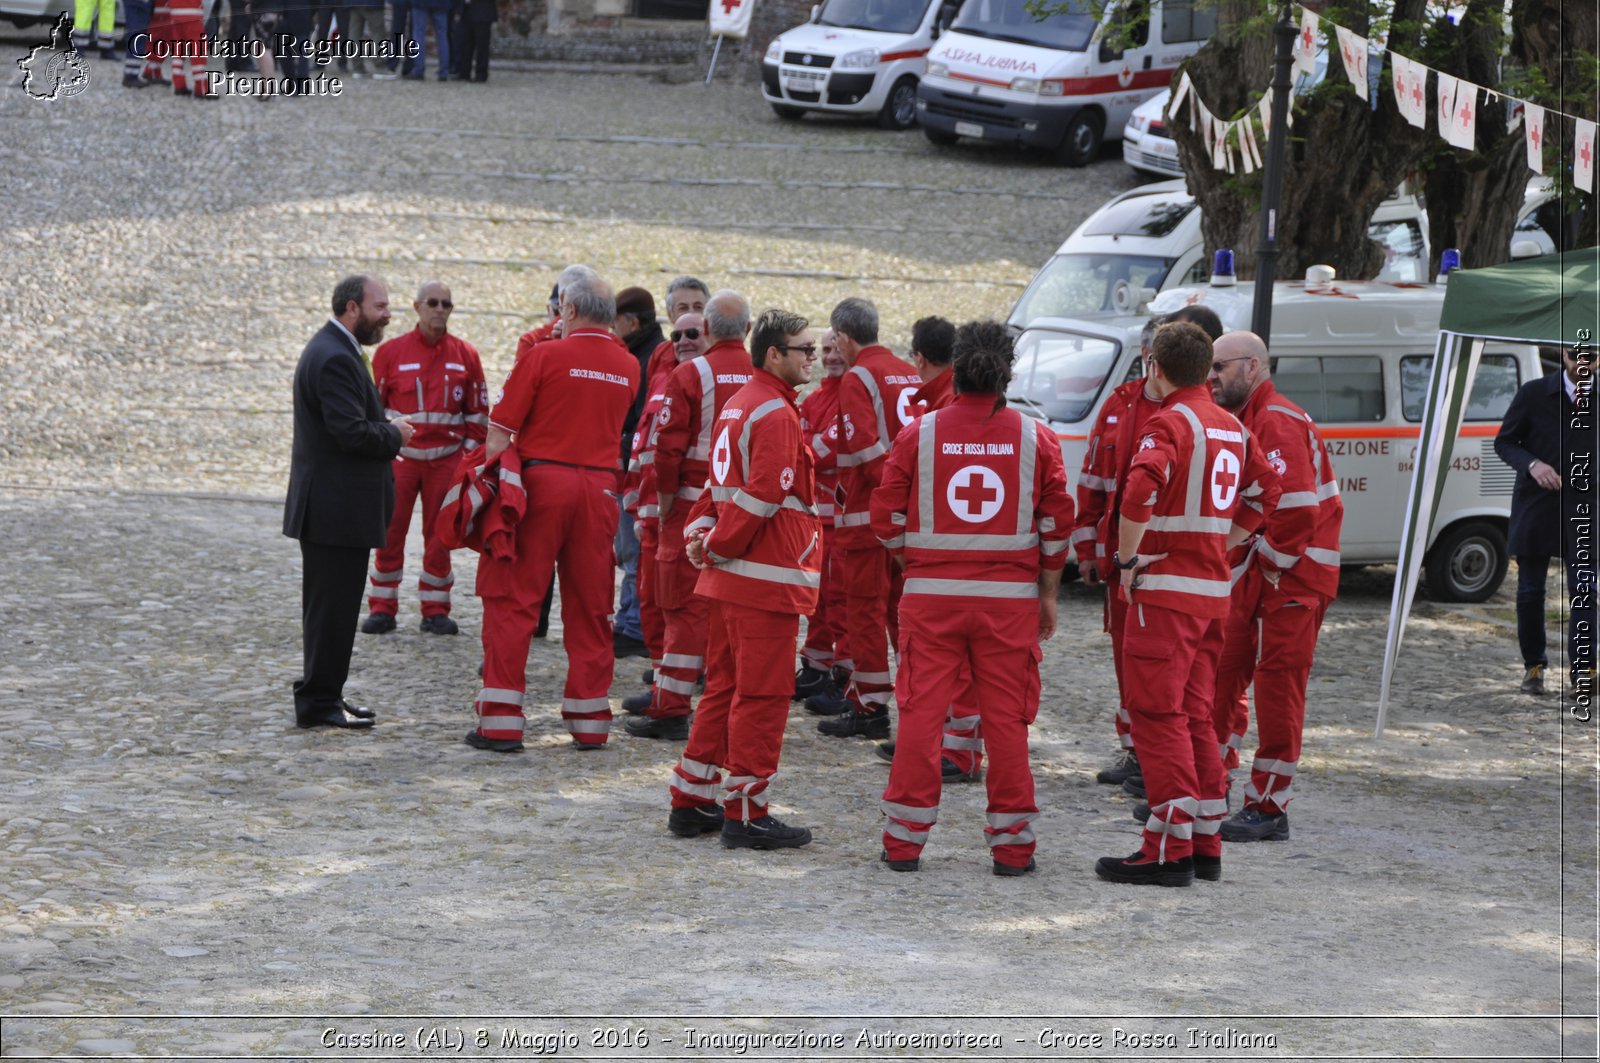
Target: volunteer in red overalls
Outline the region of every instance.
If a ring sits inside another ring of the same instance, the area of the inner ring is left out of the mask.
[[[870,525],[870,498],[881,479],[889,451],[898,433],[915,418],[910,405],[913,391],[923,383],[910,366],[878,343],[878,311],[869,300],[852,297],[838,303],[829,321],[849,368],[840,385],[839,448],[843,507],[835,522],[844,564],[847,602],[847,643],[856,668],[835,717],[819,722],[818,731],[834,737],[889,738],[888,702],[894,687],[888,661],[888,639],[895,628],[900,579],[888,553],[873,535]]]
[[[638,387],[638,363],[608,330],[615,317],[614,294],[605,281],[584,277],[569,284],[563,295],[563,338],[534,346],[515,366],[489,414],[486,460],[515,445],[529,503],[516,532],[515,557],[504,562],[486,554],[479,561],[477,592],[483,600],[484,676],[475,707],[477,725],[465,741],[476,748],[511,752],[523,747],[525,671],[529,645],[553,571],[559,567],[567,670],[561,715],[579,749],[597,748],[607,741],[611,716],[608,698],[613,663],[609,617],[613,603],[618,437]]]
[[[657,419],[658,431],[654,467],[660,507],[656,573],[658,598],[665,620],[664,651],[653,689],[654,701],[643,716],[627,721],[625,728],[633,736],[679,740],[688,737],[691,702],[704,662],[710,603],[694,593],[698,573],[684,553],[684,528],[689,510],[702,493],[707,479],[716,417],[735,392],[750,380],[754,368],[743,343],[750,326],[748,302],[737,292],[722,289],[707,301],[704,318],[711,345],[703,356],[673,369]]]
[[[938,817],[941,789],[941,735],[951,704],[966,693],[980,717],[990,757],[986,834],[996,875],[1023,875],[1035,869],[1032,821],[1038,814],[1028,750],[1028,726],[1037,711],[1035,688],[1040,642],[1055,632],[1057,591],[1067,554],[1073,510],[1058,442],[1047,424],[1005,407],[1004,394],[1011,377],[1012,342],[1005,325],[983,322],[964,325],[954,336],[953,403],[925,415],[903,435],[888,459],[881,486],[871,496],[872,530],[886,548],[901,554],[905,580],[898,627],[900,722],[891,772],[881,805],[889,821],[883,835],[883,859],[896,871],[917,871],[921,852]]]
[[[1235,585],[1213,703],[1214,733],[1229,769],[1238,763],[1238,747],[1248,724],[1247,690],[1254,676],[1258,743],[1242,810],[1222,824],[1222,837],[1231,843],[1289,838],[1288,810],[1301,749],[1307,684],[1322,620],[1338,589],[1340,534],[1343,510],[1335,473],[1319,431],[1305,411],[1279,393],[1271,381],[1267,347],[1255,333],[1235,331],[1217,341],[1210,384],[1217,403],[1236,414],[1279,479],[1282,493],[1268,510],[1261,536],[1252,542]]]
[[[175,51],[172,61],[172,83],[175,95],[191,95],[200,100],[214,100],[218,98],[212,91],[207,62],[208,47],[205,32],[205,13],[203,0],[169,0],[169,14],[168,29]]]
[[[1072,539],[1080,576],[1087,585],[1105,582],[1112,585],[1105,599],[1104,628],[1110,636],[1119,698],[1114,724],[1121,752],[1112,765],[1096,774],[1098,783],[1120,786],[1127,782],[1138,796],[1144,796],[1125,700],[1121,650],[1121,628],[1126,612],[1126,600],[1116,592],[1110,558],[1116,547],[1119,491],[1146,421],[1158,411],[1162,402],[1152,394],[1149,375],[1116,386],[1102,407],[1089,437],[1077,489],[1078,510]],[[1161,324],[1187,320],[1200,326],[1214,342],[1222,333],[1221,321],[1209,306],[1186,306],[1162,319],[1153,317],[1146,323],[1141,336],[1141,363],[1147,367],[1154,330]]]
[[[824,331],[819,355],[824,376],[800,404],[801,423],[814,454],[817,504],[822,526],[822,580],[816,610],[807,618],[806,635],[795,680],[794,698],[805,699],[809,711],[815,695],[825,696],[817,704],[828,708],[842,700],[839,696],[854,668],[845,641],[845,588],[834,531],[839,475],[837,466],[838,412],[839,385],[847,366],[834,341],[835,334],[831,328]]]
[[[820,578],[820,526],[814,504],[812,463],[795,402],[795,388],[808,380],[818,352],[806,319],[779,309],[762,314],[752,334],[753,379],[732,396],[716,421],[709,492],[695,503],[688,525],[687,553],[700,572],[696,590],[712,607],[707,648],[707,684],[682,757],[672,773],[669,831],[685,838],[720,830],[724,847],[763,849],[800,847],[812,840],[810,830],[785,824],[769,813],[770,785],[777,770],[792,686],[789,667],[796,649],[800,616],[815,607]]]
[[[624,504],[630,504],[635,517],[634,527],[640,543],[638,583],[641,627],[652,662],[651,689],[622,699],[622,708],[632,714],[644,714],[655,702],[654,673],[661,668],[664,649],[666,619],[658,602],[656,553],[659,547],[659,506],[654,466],[659,430],[658,415],[664,401],[669,378],[678,365],[703,355],[709,345],[701,313],[687,312],[678,317],[667,341],[653,354],[648,370],[651,381],[635,434],[635,447],[624,489]]]
[[[416,427],[416,433],[394,462],[396,501],[385,546],[378,552],[370,573],[369,614],[360,627],[363,633],[380,634],[395,630],[407,535],[416,498],[421,497],[424,547],[422,572],[417,579],[424,633],[455,635],[459,626],[450,618],[453,575],[450,550],[440,542],[434,523],[444,497],[453,482],[459,459],[482,445],[487,431],[487,406],[484,376],[478,353],[471,345],[447,332],[453,305],[450,289],[439,281],[422,284],[413,306],[419,320],[415,330],[380,345],[373,358],[373,374],[388,417],[406,416]]]
[[[1196,325],[1180,323],[1159,327],[1152,342],[1151,382],[1163,408],[1146,424],[1122,488],[1118,548],[1112,559],[1121,576],[1117,589],[1129,602],[1122,635],[1127,704],[1151,810],[1145,824],[1141,848],[1128,858],[1102,857],[1094,869],[1101,878],[1125,883],[1188,886],[1196,876],[1217,881],[1221,876],[1221,839],[1217,831],[1225,811],[1226,778],[1217,756],[1209,710],[1229,593],[1228,544],[1231,533],[1240,539],[1260,521],[1260,513],[1240,502],[1265,490],[1261,484],[1271,476],[1248,446],[1241,424],[1215,404],[1205,383],[1212,361],[1211,339]]]

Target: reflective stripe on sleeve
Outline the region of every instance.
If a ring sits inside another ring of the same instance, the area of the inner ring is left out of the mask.
[[[1270,543],[1263,539],[1258,544],[1259,553],[1270,561],[1280,569],[1286,571],[1294,567],[1300,559],[1298,556],[1286,554],[1272,547]]]
[[[1280,495],[1277,504],[1277,509],[1289,509],[1309,507],[1315,507],[1320,503],[1317,493],[1313,491],[1302,491],[1300,492],[1287,492]]]
[[[1339,566],[1341,562],[1341,555],[1339,551],[1316,547],[1305,547],[1304,557],[1319,564],[1335,567]]]
[[[1152,516],[1148,523],[1149,530],[1167,532],[1193,532],[1226,534],[1232,529],[1232,520],[1226,517],[1185,516]]]
[[[842,513],[835,516],[835,527],[851,527],[864,526],[870,524],[870,513]]]
[[[685,456],[687,460],[702,461],[709,460],[712,443],[712,433],[716,416],[715,397],[715,381],[713,372],[707,360],[702,356],[694,359],[693,362],[699,375],[702,392],[700,408],[700,427],[698,436],[687,449]]]

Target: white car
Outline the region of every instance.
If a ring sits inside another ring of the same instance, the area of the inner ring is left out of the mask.
[[[1134,110],[1123,132],[1123,156],[1126,163],[1136,170],[1162,176],[1185,176],[1178,158],[1176,143],[1167,133],[1165,112],[1170,98],[1170,88],[1142,104]]]

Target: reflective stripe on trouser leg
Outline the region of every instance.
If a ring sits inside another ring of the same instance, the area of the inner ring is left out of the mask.
[[[982,739],[987,751],[985,838],[996,862],[1016,867],[1026,867],[1036,849],[1033,824],[1039,814],[1028,750],[1028,724],[1038,709],[1037,612],[1031,611],[976,615],[971,622],[980,634],[971,643],[970,658],[976,665],[973,677],[973,701],[980,709]]]
[[[724,815],[728,818],[741,820],[746,823],[769,815],[767,794],[771,779],[753,776],[729,774],[724,783],[723,794]]]
[[[454,478],[457,461],[453,458],[444,460],[405,463],[421,466],[421,519],[424,545],[422,573],[418,578],[421,616],[448,616],[451,610],[450,592],[454,584],[450,550],[440,541],[436,526],[436,518]]]
[[[1199,807],[1198,800],[1191,795],[1181,795],[1153,806],[1144,828],[1142,849],[1145,855],[1162,862],[1175,861],[1191,855],[1195,831],[1194,819]]]
[[[967,775],[975,775],[980,771],[983,757],[983,742],[981,736],[981,719],[976,703],[976,697],[969,667],[963,667],[957,699],[949,706],[942,745],[942,754]]]
[[[414,507],[422,488],[423,478],[422,463],[397,460],[392,465],[395,487],[395,502],[383,547],[376,552],[370,574],[369,611],[394,617],[398,611],[399,588],[404,576],[405,545]]]
[[[1258,639],[1257,611],[1263,584],[1258,567],[1252,564],[1240,578],[1233,590],[1229,616],[1223,622],[1223,646],[1218,662],[1214,694],[1210,709],[1215,742],[1224,768],[1231,769],[1239,766],[1238,744],[1230,741],[1234,735],[1241,735],[1248,729],[1249,709],[1249,689],[1256,670]]]
[[[716,766],[727,766],[728,721],[734,695],[735,665],[722,610],[722,603],[711,601],[707,629],[706,670],[706,689],[693,716],[690,731],[676,775],[682,774],[688,782],[702,785],[717,783]],[[673,808],[703,807],[720,799],[721,789],[693,791],[679,788],[676,776],[671,795]]]
[[[1190,855],[1193,849],[1192,823],[1200,794],[1199,771],[1209,768],[1208,785],[1218,787],[1222,772],[1208,715],[1215,674],[1216,641],[1221,628],[1216,622],[1142,602],[1137,610],[1130,610],[1122,629],[1125,695],[1150,806],[1162,812],[1152,814],[1142,835],[1141,850],[1146,859],[1173,861]]]
[[[537,623],[539,603],[497,595],[483,598],[483,625],[482,637],[484,664],[483,684],[474,703],[475,725],[479,734],[490,739],[523,740],[525,727],[524,710],[525,671],[530,637]]]
[[[619,512],[610,493],[615,487],[615,474],[594,470],[566,470],[581,477],[575,515],[559,551],[558,570],[564,644],[568,665],[561,713],[574,740],[581,745],[604,745],[612,716],[607,696],[613,677],[614,658],[611,613],[614,596],[614,541]]]
[[[1184,692],[1183,706],[1188,728],[1195,768],[1197,808],[1192,852],[1205,856],[1220,856],[1222,843],[1218,831],[1221,819],[1225,813],[1229,776],[1220,759],[1211,755],[1215,745],[1212,712],[1218,663],[1224,644],[1224,621],[1216,620],[1208,625],[1197,646]]]
[[[1315,608],[1289,605],[1263,612],[1259,629],[1261,642],[1260,661],[1256,673],[1258,747],[1251,770],[1251,781],[1245,792],[1246,804],[1273,816],[1285,812],[1292,797],[1292,781],[1300,757],[1304,724],[1306,686],[1325,604]]]
[[[799,616],[793,613],[777,613],[723,601],[720,605],[734,674],[734,689],[727,717],[727,795],[724,806],[725,815],[751,820],[767,814],[767,788],[776,773],[793,690],[793,674],[790,667],[797,649]]]
[[[700,673],[705,669],[706,638],[710,620],[710,601],[698,595],[691,595],[680,606],[665,611],[665,636],[661,667],[657,671],[655,685],[655,700],[649,711],[653,717],[680,717],[689,715]],[[660,567],[675,566],[692,566],[685,560],[659,563]],[[684,578],[685,573],[677,572],[673,578]]]
[[[847,603],[848,645],[855,665],[847,695],[851,701],[866,711],[875,711],[886,707],[893,690],[888,657],[888,622],[891,581],[888,569],[889,559],[887,551],[877,547],[844,551]]]
[[[885,849],[889,851],[892,859],[914,858],[896,854],[896,852],[918,854],[928,840],[932,826],[937,822],[939,806],[925,808],[903,805],[883,799],[879,805],[887,819],[883,837]],[[889,849],[891,842],[896,843],[895,849]]]
[[[1127,605],[1113,587],[1108,589],[1105,610],[1105,626],[1111,638],[1113,667],[1117,685],[1119,701],[1114,717],[1114,730],[1121,748],[1128,750],[1134,749],[1131,718],[1125,707],[1123,668],[1121,652],[1121,625],[1127,611]]]
[[[672,807],[708,807],[718,801],[722,794],[721,774],[715,765],[693,760],[685,754],[671,772],[669,791]]]

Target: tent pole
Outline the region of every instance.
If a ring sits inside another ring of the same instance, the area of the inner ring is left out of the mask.
[[[705,84],[709,86],[712,80],[723,40],[723,35],[719,34],[717,37],[712,56],[708,67]]]

